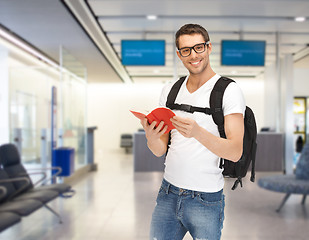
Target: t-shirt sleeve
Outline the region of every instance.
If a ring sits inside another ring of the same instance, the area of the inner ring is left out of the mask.
[[[161,92],[160,98],[159,101],[159,106],[162,107],[166,107],[166,103],[168,94],[169,94],[170,90],[172,87],[173,83],[168,83],[170,84],[166,84],[163,88]]]
[[[242,92],[238,85],[235,83],[233,82],[229,84],[224,93],[223,100],[223,108],[224,116],[235,113],[242,113],[244,116],[246,106],[244,97]]]

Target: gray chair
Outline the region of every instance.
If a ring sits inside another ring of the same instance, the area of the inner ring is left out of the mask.
[[[120,145],[121,148],[125,148],[126,153],[129,153],[130,151],[131,148],[132,150],[133,142],[133,135],[131,134],[121,134],[121,138]]]
[[[14,196],[16,196],[17,191],[13,184],[13,182],[18,182],[22,183],[21,188],[25,188],[29,185],[29,181],[25,178],[22,178],[10,179],[6,173],[3,169],[0,169],[0,187],[6,189],[5,194],[3,194],[0,200],[0,213],[7,212],[11,212],[18,215],[23,216],[27,216],[30,214],[43,206],[43,202],[33,199],[15,199]]]
[[[21,217],[18,215],[14,213],[10,212],[0,212],[0,220],[1,218],[0,225],[0,232],[1,232],[6,229],[12,226],[21,221]]]
[[[48,190],[49,191],[55,191],[64,196],[66,193],[70,196],[74,194],[75,192],[71,187],[70,185],[63,183],[59,184],[55,184],[43,185],[38,187],[34,187],[39,183],[33,183],[30,178],[28,173],[24,167],[21,162],[20,156],[17,148],[14,144],[8,143],[10,144],[5,144],[0,146],[0,163],[9,175],[11,177],[19,177],[23,176],[28,178],[30,182],[30,184],[26,190],[25,188],[25,191],[29,190],[36,191]],[[46,182],[46,178],[38,181],[42,183]],[[22,183],[14,183],[15,187],[18,188],[18,186]],[[61,170],[60,170],[52,177],[56,177],[58,173],[59,174]],[[43,170],[45,169],[40,169]]]
[[[6,229],[21,221],[21,217],[17,214],[10,212],[0,212],[0,220],[1,218],[0,225],[0,232],[1,232]],[[7,191],[5,187],[1,186],[0,187],[0,200],[5,196],[6,196]]]
[[[34,185],[29,175],[24,167],[21,162],[20,156],[16,147],[14,144],[5,144],[0,147],[0,163],[3,167],[3,171],[7,174],[8,178],[12,178],[25,177],[29,182],[28,186],[24,187],[22,182],[15,181],[12,184],[15,189],[14,200],[35,200],[40,201],[43,205],[45,207],[55,215],[58,217],[60,223],[62,223],[61,216],[53,209],[46,204],[64,193],[60,191],[65,191],[71,187],[64,185],[66,184],[52,185],[49,187],[42,186],[38,188],[34,188]]]
[[[309,193],[309,144],[306,144],[303,149],[300,157],[296,167],[295,174],[287,175],[280,175],[270,176],[264,177],[259,179],[258,185],[262,188],[272,191],[284,193],[286,194],[281,203],[276,211],[279,212],[282,208],[288,199],[292,194],[299,194],[304,195],[301,202],[304,206],[306,198]]]

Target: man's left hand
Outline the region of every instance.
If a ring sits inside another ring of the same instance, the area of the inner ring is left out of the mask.
[[[186,118],[177,116],[174,116],[174,117],[170,119],[172,123],[179,132],[181,134],[185,137],[189,138],[194,137],[198,134],[199,130],[199,126],[196,122],[196,121],[190,118]]]

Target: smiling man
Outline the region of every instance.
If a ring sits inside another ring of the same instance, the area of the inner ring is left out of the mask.
[[[150,239],[163,240],[181,240],[188,231],[194,239],[201,239],[216,240],[221,238],[221,231],[223,227],[225,201],[223,191],[224,182],[222,171],[219,167],[220,157],[236,162],[240,159],[242,152],[244,128],[243,119],[245,108],[245,103],[242,92],[234,81],[225,90],[222,102],[226,139],[220,137],[217,126],[213,121],[212,116],[201,112],[187,112],[180,110],[174,110],[176,115],[171,120],[176,129],[171,131],[171,138],[169,143],[169,135],[165,133],[167,127],[162,121],[157,128],[154,122],[149,125],[146,118],[140,121],[145,130],[148,147],[156,156],[161,156],[168,150],[166,157],[164,178],[157,199],[157,204],[153,213],[151,225]],[[186,24],[178,30],[175,37],[178,56],[190,73],[182,84],[175,100],[175,104],[183,104],[201,108],[209,108],[209,100],[212,89],[221,76],[215,73],[211,67],[209,57],[212,51],[212,46],[208,33],[202,26],[195,24]],[[169,93],[174,83],[164,86],[160,99],[160,105],[165,107]]]

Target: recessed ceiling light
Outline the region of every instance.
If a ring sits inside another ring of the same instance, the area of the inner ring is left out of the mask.
[[[150,20],[156,20],[157,18],[157,16],[155,15],[147,15],[147,19]]]
[[[296,17],[293,19],[297,22],[303,22],[307,19],[304,17]]]

